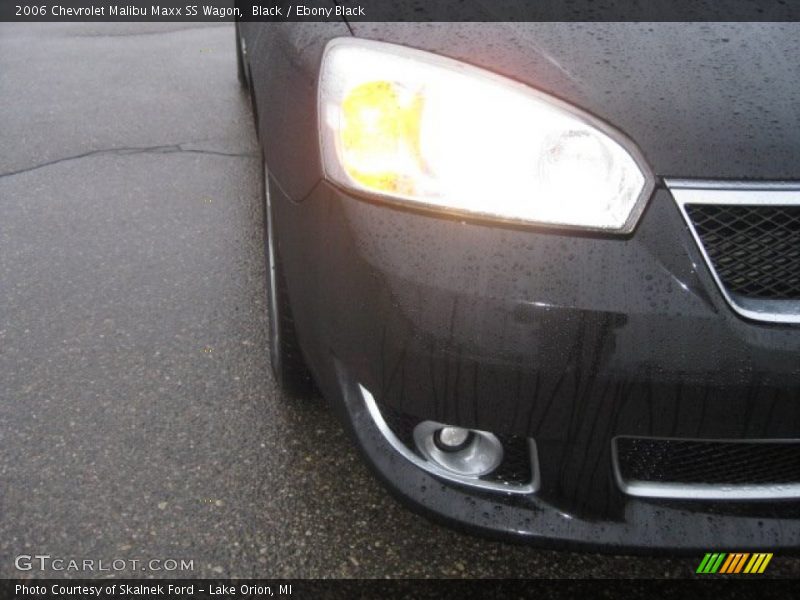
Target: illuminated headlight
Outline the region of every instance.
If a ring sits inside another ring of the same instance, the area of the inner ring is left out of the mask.
[[[454,60],[400,46],[364,40],[338,39],[329,42],[324,54],[319,85],[319,102],[322,158],[325,175],[337,184],[367,195],[447,211],[516,222],[584,228],[625,233],[632,230],[652,189],[652,178],[636,148],[629,140],[597,119],[561,101],[522,84]]]

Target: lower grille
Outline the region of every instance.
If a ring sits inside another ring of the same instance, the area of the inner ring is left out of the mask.
[[[738,205],[708,204],[687,204],[685,209],[720,280],[730,293],[748,298],[767,300],[800,300],[800,206]]]
[[[613,441],[616,472],[622,488],[633,495],[661,497],[736,498],[789,498],[800,497],[800,440],[722,441],[654,438],[618,437]]]

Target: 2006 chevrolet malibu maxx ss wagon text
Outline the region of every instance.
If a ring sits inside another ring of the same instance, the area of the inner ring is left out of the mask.
[[[341,414],[368,463],[395,495],[429,516],[476,531],[565,547],[620,551],[800,548],[800,157],[800,26],[795,23],[540,23],[536,24],[238,23],[236,29],[240,78],[251,95],[263,157],[271,363],[276,379],[287,391],[314,382]]]

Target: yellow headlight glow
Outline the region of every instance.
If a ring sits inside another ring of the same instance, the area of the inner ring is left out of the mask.
[[[386,81],[375,81],[358,85],[347,94],[341,104],[340,142],[343,167],[350,177],[369,189],[403,195],[415,194],[414,184],[415,176],[423,167],[419,151],[419,135],[423,100],[421,96],[405,90],[396,84]]]

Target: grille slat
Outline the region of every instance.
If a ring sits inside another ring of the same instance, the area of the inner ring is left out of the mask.
[[[800,206],[699,204],[686,204],[686,211],[721,282],[730,293],[749,298],[763,300],[800,300]]]

